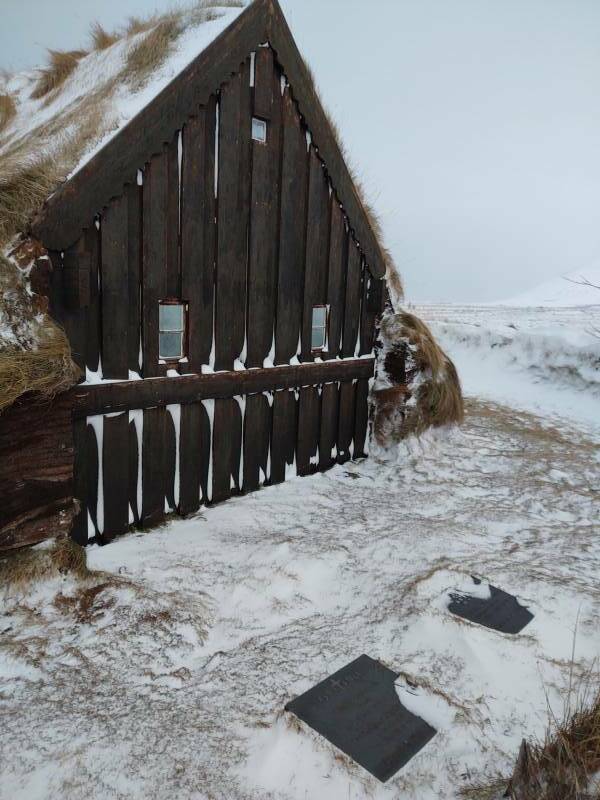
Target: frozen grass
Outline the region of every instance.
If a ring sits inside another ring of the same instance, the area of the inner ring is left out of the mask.
[[[160,67],[167,58],[178,38],[186,27],[180,14],[166,15],[155,25],[151,28],[141,40],[131,48],[127,57],[125,72],[125,78],[134,90],[140,89],[148,79],[152,72]]]
[[[11,800],[68,796],[72,800],[112,797],[235,800],[360,800],[452,800],[491,770],[509,776],[522,738],[544,737],[548,707],[561,708],[570,684],[586,676],[600,650],[597,512],[599,472],[597,440],[559,420],[552,422],[491,403],[468,401],[464,427],[408,441],[391,453],[239,498],[152,533],[128,536],[88,553],[89,567],[104,574],[83,585],[62,578],[6,600],[0,610],[0,715],[5,733],[0,741],[0,785]],[[396,686],[403,702],[410,700],[439,732],[426,748],[386,785],[382,785],[281,709],[287,701],[365,651],[404,674]],[[446,607],[447,591],[474,573],[519,596],[536,616],[519,637],[504,636],[451,616]],[[577,647],[572,667],[573,627],[578,624]]]
[[[49,63],[46,67],[39,69],[39,76],[34,89],[31,94],[31,99],[39,99],[45,97],[50,93],[59,88],[73,72],[82,58],[87,54],[82,50],[65,51],[49,50]]]
[[[59,576],[68,574],[80,579],[88,577],[89,573],[87,569],[86,550],[78,545],[69,538],[64,537],[59,539],[33,547],[7,553],[0,557],[0,585],[3,591],[9,595],[17,591],[23,591],[42,582]]]
[[[92,50],[97,51],[106,50],[118,41],[120,37],[119,33],[109,33],[100,23],[96,21],[92,25],[90,31],[90,37]]]
[[[16,109],[13,97],[9,94],[0,94],[0,132],[6,127],[15,115]]]

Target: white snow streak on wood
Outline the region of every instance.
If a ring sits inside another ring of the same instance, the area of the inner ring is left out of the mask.
[[[143,485],[142,454],[143,456],[143,432],[144,414],[143,410],[138,409],[129,411],[129,422],[133,421],[135,426],[137,442],[137,481],[136,488],[137,514],[141,519],[142,511]]]
[[[179,505],[180,493],[180,445],[181,423],[181,404],[172,404],[167,406],[167,410],[170,414],[173,421],[175,432],[176,453],[175,464],[174,489],[174,499],[176,509]]]
[[[104,498],[103,475],[103,427],[104,423],[102,415],[95,415],[87,418],[87,423],[93,428],[97,446],[98,473],[97,486],[97,505],[96,516],[98,532],[102,534],[104,530]]]
[[[209,419],[210,430],[209,439],[209,462],[207,481],[207,494],[206,501],[210,502],[212,498],[213,480],[213,447],[214,425],[214,420],[215,400],[202,400],[202,404],[206,411]]]

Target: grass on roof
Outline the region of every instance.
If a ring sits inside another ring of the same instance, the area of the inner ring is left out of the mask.
[[[129,51],[124,72],[128,82],[134,90],[141,88],[153,72],[161,66],[170,54],[175,42],[184,30],[184,24],[180,14],[175,13],[165,16],[138,42]]]
[[[0,94],[0,132],[4,129],[15,115],[16,111],[15,103],[11,94]]]
[[[87,53],[82,50],[64,51],[52,50],[48,50],[49,56],[49,63],[47,67],[43,68],[39,71],[39,76],[31,96],[32,99],[39,99],[45,96],[62,85],[75,69],[78,63]]]
[[[95,51],[101,51],[107,49],[120,40],[121,36],[120,34],[115,32],[111,33],[107,32],[105,28],[97,21],[92,24],[90,31],[90,36],[92,48]]]

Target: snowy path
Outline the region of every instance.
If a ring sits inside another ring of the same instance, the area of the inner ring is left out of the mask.
[[[133,535],[89,554],[92,568],[107,571],[85,591],[68,581],[46,585],[24,599],[6,599],[0,613],[0,796],[2,800],[94,798],[344,800],[363,798],[451,798],[484,768],[495,774],[511,762],[523,735],[542,732],[546,719],[546,696],[559,712],[567,684],[575,627],[577,670],[587,668],[600,653],[600,609],[598,512],[600,476],[599,440],[579,426],[546,427],[539,418],[471,399],[464,429],[429,437],[423,448],[399,451],[396,463],[372,459],[240,498],[150,534]],[[405,674],[419,689],[397,682],[402,701],[439,728],[438,736],[386,785],[379,783],[320,738],[281,711],[286,701],[364,652]],[[462,584],[472,572],[483,576],[529,603],[537,617],[519,636],[509,637],[460,621],[445,610],[444,590]]]

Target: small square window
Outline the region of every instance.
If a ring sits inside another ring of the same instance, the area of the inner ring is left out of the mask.
[[[181,360],[185,355],[185,304],[174,301],[162,301],[159,306],[159,358],[166,361]]]
[[[326,306],[314,306],[312,315],[311,347],[313,351],[319,351],[325,349],[327,334],[327,322],[328,314]]]
[[[266,121],[253,117],[252,122],[252,138],[256,141],[262,143],[266,143],[267,137],[267,125]]]

